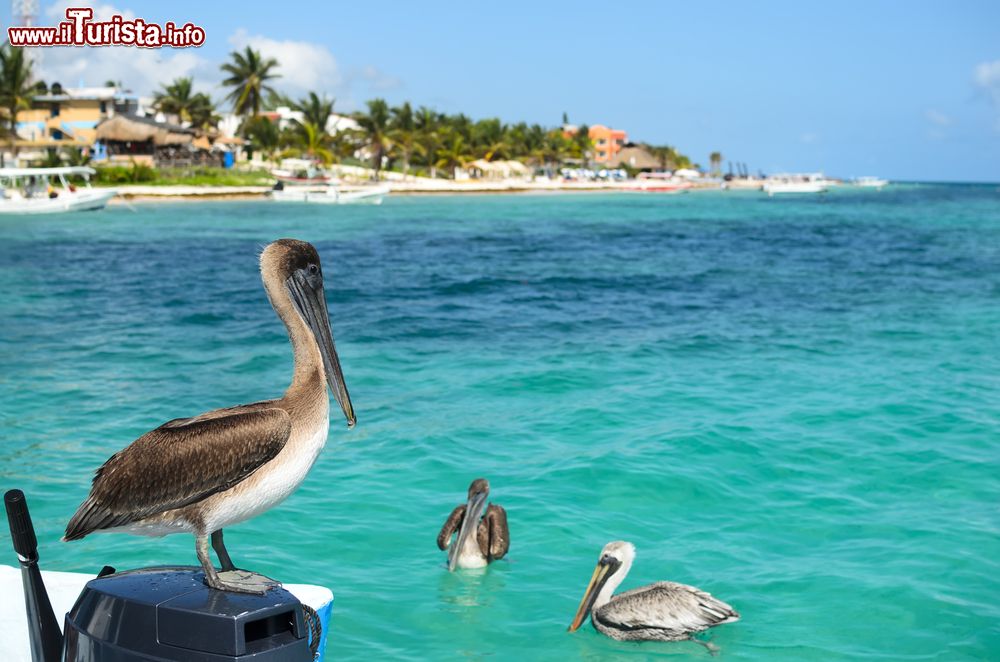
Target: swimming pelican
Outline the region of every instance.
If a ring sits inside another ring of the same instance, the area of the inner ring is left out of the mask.
[[[491,504],[485,509],[490,487],[487,479],[479,478],[471,483],[468,490],[468,500],[466,504],[457,506],[446,520],[437,538],[437,544],[440,550],[448,549],[449,570],[453,571],[456,567],[465,568],[478,568],[503,557],[508,552],[510,540],[505,509],[495,504]],[[449,543],[457,527],[458,534],[454,544]],[[476,529],[476,536],[472,536],[472,529]]]
[[[692,635],[714,626],[739,620],[739,615],[731,606],[696,588],[678,583],[662,581],[615,595],[614,591],[627,575],[635,556],[635,548],[630,542],[616,541],[607,544],[602,550],[600,558],[569,630],[576,631],[589,614],[596,630],[616,640],[643,640],[678,641],[690,639]],[[697,640],[693,640],[713,650],[713,646]]]
[[[222,529],[257,515],[282,502],[300,485],[325,444],[329,427],[328,385],[352,428],[356,420],[339,362],[328,317],[319,254],[310,243],[284,238],[267,246],[260,256],[261,276],[269,301],[286,327],[295,355],[292,381],[282,398],[207,412],[194,417],[172,420],[145,434],[114,455],[96,471],[90,493],[67,525],[64,540],[76,540],[96,531],[119,531],[155,536],[189,531],[195,535],[197,556],[205,572],[205,582],[214,589],[263,594],[274,583],[258,574],[236,571],[223,542]],[[209,536],[224,571],[217,573],[208,556]]]

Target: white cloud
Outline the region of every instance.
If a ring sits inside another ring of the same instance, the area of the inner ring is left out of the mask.
[[[991,62],[983,62],[975,67],[973,79],[975,84],[989,95],[994,104],[1000,108],[1000,60],[995,60]]]
[[[110,80],[123,83],[124,87],[141,96],[148,96],[177,77],[193,76],[196,89],[209,93],[221,107],[228,107],[223,100],[226,92],[219,86],[225,75],[219,68],[222,61],[207,60],[198,49],[145,49],[126,47],[81,48],[61,47],[34,50],[35,77],[48,83],[59,82],[65,87],[101,85]],[[331,51],[324,45],[312,42],[274,39],[261,35],[251,35],[242,27],[227,38],[232,50],[241,50],[248,46],[260,51],[263,56],[276,58],[280,64],[275,71],[281,76],[272,82],[275,88],[296,98],[310,91],[336,98],[338,111],[358,106],[350,93],[355,86],[372,95],[400,87],[400,80],[371,65],[344,73]],[[42,11],[46,17],[42,24],[55,25],[65,19],[67,7],[80,6],[79,0],[57,0]],[[137,11],[108,4],[93,5],[95,20],[108,20],[116,14],[130,20],[136,18]],[[161,18],[140,13],[150,22]]]
[[[98,86],[109,80],[122,82],[126,88],[140,95],[147,95],[177,77],[194,76],[199,88],[207,90],[219,79],[216,66],[200,56],[197,49],[145,49],[129,47],[106,47],[94,48],[56,47],[35,50],[35,77],[48,83],[59,82],[65,87],[73,87],[82,84],[86,86]],[[135,19],[135,12],[105,4],[93,6],[95,20],[106,20],[117,14],[129,19]],[[66,7],[81,5],[76,0],[62,0],[45,11],[52,26],[64,19]]]
[[[369,65],[362,68],[360,74],[361,78],[365,81],[372,90],[379,91],[383,91],[392,90],[398,88],[401,84],[400,80],[394,76],[386,74],[373,65]]]
[[[325,46],[305,41],[277,40],[259,35],[249,35],[242,27],[227,39],[234,49],[241,50],[248,45],[257,50],[265,57],[272,57],[278,60],[279,66],[276,70],[281,77],[274,82],[275,87],[293,95],[301,95],[308,91],[315,91],[320,94],[333,92],[342,84],[342,78],[335,58]]]
[[[949,126],[954,122],[949,116],[938,110],[934,109],[927,109],[924,114],[926,120],[935,125],[943,127]]]

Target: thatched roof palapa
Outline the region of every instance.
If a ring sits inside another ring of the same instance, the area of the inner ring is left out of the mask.
[[[195,134],[193,130],[175,125],[157,122],[151,119],[132,115],[119,114],[99,122],[96,128],[96,139],[104,141],[127,142],[144,142],[150,140],[157,146],[190,145],[194,139]]]
[[[644,148],[637,146],[626,146],[610,158],[606,165],[609,167],[614,168],[624,165],[641,170],[657,170],[662,168],[661,161]]]

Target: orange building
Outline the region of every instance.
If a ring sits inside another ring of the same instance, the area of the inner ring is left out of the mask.
[[[594,161],[599,162],[606,162],[612,159],[621,149],[627,141],[627,135],[625,131],[613,129],[602,125],[594,125],[589,128],[589,137],[593,143]]]

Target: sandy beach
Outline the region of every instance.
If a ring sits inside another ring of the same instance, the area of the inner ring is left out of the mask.
[[[635,191],[635,181],[615,182],[567,182],[554,180],[542,181],[509,180],[479,181],[432,180],[424,178],[415,178],[404,181],[384,181],[379,184],[388,186],[393,194],[464,194],[554,192],[613,191]],[[268,186],[186,186],[123,185],[115,187],[119,196],[111,202],[120,204],[124,200],[155,200],[176,198],[199,200],[226,199],[250,199],[267,197],[272,188]],[[698,182],[687,190],[718,189],[718,183]],[[361,188],[359,184],[345,184],[345,188]],[[323,190],[317,187],[302,187],[311,190]]]

